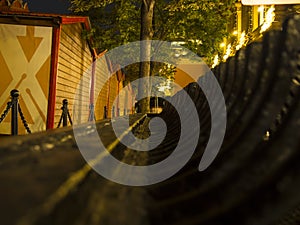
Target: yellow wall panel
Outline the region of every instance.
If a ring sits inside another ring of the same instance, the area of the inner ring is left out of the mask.
[[[41,131],[46,129],[47,110],[50,70],[50,65],[52,38],[52,27],[29,26],[23,25],[0,24],[0,57],[1,79],[2,79],[0,91],[0,109],[2,113],[9,99],[10,93],[11,90],[16,89],[20,91],[20,105],[27,121],[32,132]],[[10,118],[8,118],[0,124],[0,134],[10,134]],[[24,127],[19,120],[19,133],[24,134],[25,132]]]

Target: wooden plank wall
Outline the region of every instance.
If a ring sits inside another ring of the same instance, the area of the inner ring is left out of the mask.
[[[62,99],[68,99],[69,103],[69,109],[72,119],[77,123],[83,123],[88,121],[90,97],[90,85],[91,73],[92,55],[87,43],[82,37],[82,26],[80,23],[70,24],[62,26],[58,65],[57,87],[56,96],[55,119],[54,127],[56,127],[59,121],[61,114]],[[78,101],[77,107],[73,112],[74,100]],[[78,94],[75,100],[75,96],[76,90]]]
[[[117,71],[117,76],[113,76],[111,82],[111,89],[110,98],[109,105],[110,103],[109,109],[111,110],[113,106],[115,109],[115,115],[113,116],[122,116],[134,113],[134,107],[133,109],[134,104],[135,96],[130,85],[131,84],[125,85],[124,84],[124,76],[120,81],[120,76],[118,76],[118,73],[122,73],[121,71]]]
[[[126,109],[126,113],[129,114],[133,114],[135,111],[134,105],[135,103],[135,99],[136,97],[134,91],[133,92],[132,88],[130,84],[127,84],[124,88],[126,93],[124,101],[124,109]]]
[[[96,120],[100,120],[105,118],[104,113],[104,106],[107,110],[107,118],[118,116],[122,116],[125,114],[133,113],[135,111],[132,107],[134,99],[135,99],[130,86],[124,87],[124,80],[125,76],[120,69],[115,73],[111,75],[108,64],[106,61],[105,57],[101,57],[103,58],[97,60],[96,64],[95,81],[95,116]],[[124,93],[120,97],[119,94],[122,89]]]
[[[115,74],[111,76],[109,80],[109,90],[108,107],[108,114],[110,118],[111,116],[111,113],[113,110],[113,105],[115,100],[118,95],[119,89],[119,82],[118,82],[116,74]],[[113,116],[118,116],[118,111],[116,105],[114,110],[115,114],[116,115],[112,115]]]
[[[88,121],[90,102],[90,95],[92,68],[92,56],[86,41],[81,38],[82,26],[79,24],[63,25],[62,27],[60,47],[58,63],[58,70],[55,114],[55,123],[54,127],[57,127],[62,112],[61,109],[63,99],[68,99],[69,103],[69,110],[72,118],[75,123],[83,123]],[[121,70],[111,75],[107,61],[104,55],[100,58],[96,60],[95,67],[94,101],[95,119],[98,120],[104,119],[104,106],[107,110],[107,118],[123,115],[132,112],[131,104],[129,104],[132,100],[132,94],[129,90],[126,90],[126,95],[119,99],[113,110],[113,105],[116,98],[123,87],[123,82],[125,77]],[[78,108],[74,109],[74,102],[76,107]]]
[[[95,70],[95,118],[96,120],[100,120],[104,118],[104,107],[107,106],[108,101],[109,87],[109,82],[107,81],[109,77],[110,73],[107,64],[105,56],[103,56],[96,61]]]

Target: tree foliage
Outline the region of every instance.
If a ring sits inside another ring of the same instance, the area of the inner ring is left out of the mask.
[[[83,0],[71,0],[73,11],[80,14],[87,15],[91,18],[93,29],[91,33],[87,34],[93,36],[95,47],[99,50],[111,49],[130,42],[141,40],[151,40],[155,39],[163,41],[175,42],[179,43],[200,56],[206,58],[208,64],[211,57],[219,51],[219,43],[221,43],[226,35],[226,28],[227,22],[232,14],[235,0],[93,0],[89,1]],[[155,52],[159,46],[152,46],[148,44],[142,44],[140,51],[140,58],[139,69],[136,64],[125,67],[129,72],[126,77],[130,80],[134,80],[139,77],[141,78],[156,74],[162,75],[163,72],[170,78],[175,70],[161,63],[157,63],[151,62],[151,52]],[[150,85],[140,82],[138,90],[138,97],[149,91]],[[141,99],[141,112],[147,112],[149,109],[149,99]],[[126,55],[131,58],[131,53]],[[149,96],[147,93],[144,96]]]
[[[153,39],[168,41],[184,41],[186,47],[200,56],[209,58],[219,51],[219,45],[227,35],[226,31],[226,27],[230,17],[234,11],[234,6],[235,0],[156,0],[153,23]],[[95,41],[95,45],[100,51],[106,49],[111,49],[129,42],[140,40],[140,12],[142,4],[142,0],[92,0],[88,1],[82,0],[71,0],[73,11],[82,15],[86,15],[90,16],[93,27],[93,37]]]
[[[140,11],[140,5],[135,5],[128,1],[108,1],[94,0],[91,2],[101,2],[100,6],[98,4],[93,5],[90,1],[78,0],[73,0],[71,9],[77,14],[82,15],[89,16],[92,24],[92,29],[88,35],[92,36],[94,41],[93,43],[96,48],[100,51],[107,49],[112,49],[119,46],[130,42],[139,40],[140,30]]]

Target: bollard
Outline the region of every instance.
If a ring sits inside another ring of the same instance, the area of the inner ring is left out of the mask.
[[[68,101],[69,100],[65,99],[63,101],[62,112],[63,110],[63,127],[66,127],[68,122],[67,119],[68,121]]]
[[[104,119],[108,118],[107,117],[107,108],[108,107],[104,106]]]
[[[62,121],[63,123],[63,127],[66,127],[68,123],[68,118],[70,123],[72,126],[72,120],[68,110],[68,100],[66,99],[64,99],[62,103],[63,103],[63,106],[61,107],[62,111],[62,114],[59,121],[57,128],[59,128],[61,124]]]
[[[10,93],[12,100],[11,99],[12,107],[11,124],[11,135],[16,136],[14,135],[18,135],[18,103],[19,91],[15,89],[10,92]]]
[[[94,104],[90,104],[90,108],[89,117],[88,121],[93,121],[95,119],[94,108]]]

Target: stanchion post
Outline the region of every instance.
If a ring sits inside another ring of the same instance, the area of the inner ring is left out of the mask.
[[[11,123],[11,135],[16,136],[14,135],[18,135],[18,103],[19,91],[15,89],[10,92],[12,105]]]
[[[63,114],[63,127],[66,127],[68,123],[68,101],[69,100],[65,99],[63,101],[63,110],[62,108]]]
[[[108,107],[104,106],[104,119],[107,119],[107,108]]]

